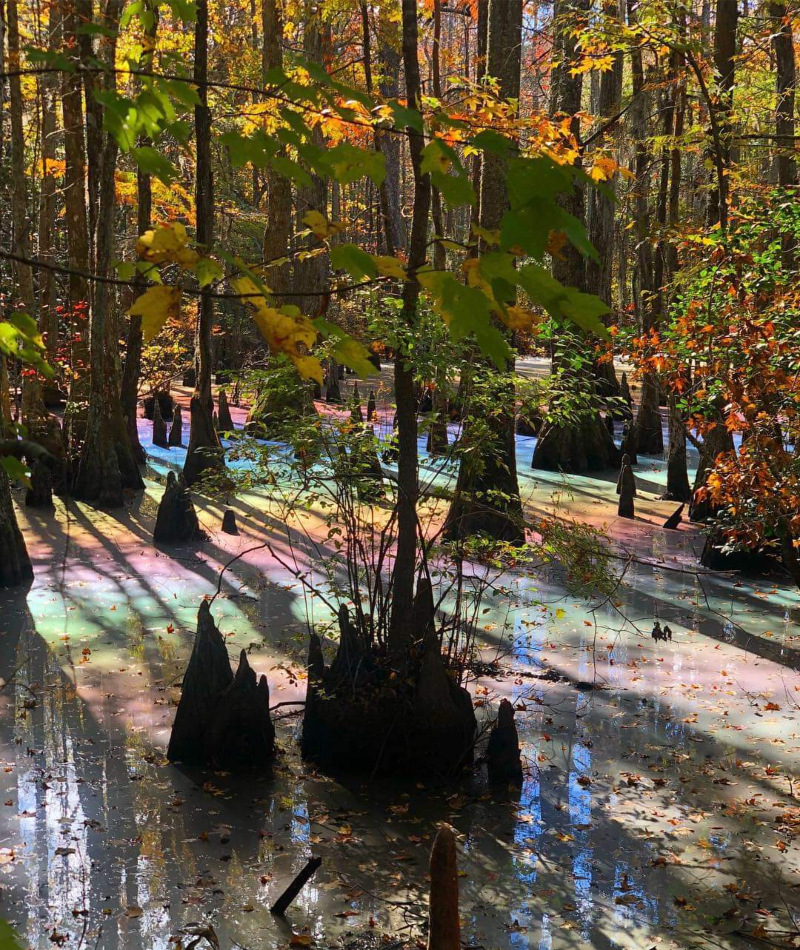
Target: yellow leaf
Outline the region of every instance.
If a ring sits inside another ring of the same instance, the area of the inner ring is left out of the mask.
[[[373,260],[380,275],[405,280],[406,278],[406,272],[399,260],[391,256],[373,256]]]
[[[176,256],[183,250],[187,248],[188,240],[186,229],[183,225],[177,222],[171,222],[148,231],[139,238],[136,245],[136,251],[138,256],[156,263],[178,260]]]
[[[180,312],[181,296],[181,288],[162,285],[157,285],[151,287],[136,299],[127,313],[131,316],[140,316],[142,323],[142,331],[145,342],[152,340],[160,331],[169,318],[176,316]]]
[[[323,240],[341,231],[343,227],[342,223],[328,221],[322,213],[316,210],[311,210],[305,214],[302,220],[312,231],[319,240]]]

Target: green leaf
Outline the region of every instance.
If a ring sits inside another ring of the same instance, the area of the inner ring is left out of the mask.
[[[224,272],[219,262],[212,258],[206,257],[200,257],[194,268],[200,287],[205,287],[222,278]]]
[[[470,144],[484,151],[497,155],[501,157],[505,157],[514,144],[510,139],[492,130],[483,130],[476,135],[471,139]]]
[[[314,326],[323,337],[336,341],[331,348],[331,356],[338,362],[352,369],[358,376],[363,378],[374,375],[378,372],[368,358],[369,350],[339,327],[320,317],[312,321]]]
[[[257,132],[250,136],[245,136],[237,132],[228,132],[219,136],[219,141],[228,148],[232,167],[241,167],[249,163],[258,168],[265,168],[275,151],[275,147],[263,132]]]
[[[296,162],[284,156],[278,155],[270,158],[270,166],[278,173],[304,187],[309,187],[312,183],[312,179],[308,172],[300,165]]]
[[[178,171],[170,161],[151,146],[141,146],[131,149],[131,154],[141,170],[147,174],[153,175],[164,183],[168,185],[178,177]]]
[[[357,281],[378,276],[377,267],[372,257],[354,244],[341,244],[331,247],[330,254],[331,265],[335,269],[344,269]]]
[[[102,35],[111,38],[117,37],[118,32],[102,24],[92,22],[79,25],[74,32],[78,35]]]
[[[466,174],[450,175],[434,170],[430,175],[432,184],[437,188],[447,203],[453,206],[472,205],[476,204],[476,197],[472,183]]]
[[[0,464],[10,478],[25,487],[30,489],[31,485],[28,470],[20,460],[12,456],[2,456],[0,459]],[[3,928],[0,926],[0,950],[3,948]],[[8,943],[9,948],[16,945],[13,943]],[[1,921],[0,924],[5,924],[6,927],[5,921]]]
[[[609,307],[596,296],[581,292],[574,288],[564,286],[543,268],[535,264],[529,264],[519,269],[519,283],[528,294],[533,302],[544,308],[552,317],[568,319],[586,331],[603,338],[608,338],[608,331],[599,318],[604,314],[609,312]]]
[[[424,130],[423,118],[419,110],[407,108],[395,100],[393,100],[388,103],[393,113],[394,127],[401,130],[406,128],[410,128],[422,134]]]

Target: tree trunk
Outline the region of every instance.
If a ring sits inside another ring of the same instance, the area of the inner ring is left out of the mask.
[[[586,259],[586,291],[595,295],[612,308],[612,283],[614,234],[615,180],[605,181],[602,189],[593,189],[589,194],[588,232],[590,241],[598,252],[597,260],[590,258]],[[598,120],[602,123],[607,122],[620,111],[623,71],[623,53],[617,50],[613,55],[613,67],[600,75],[597,109]],[[600,394],[617,396],[620,391],[612,360],[595,365],[595,376]],[[618,15],[619,7],[617,1],[605,2],[604,13],[611,20]],[[616,138],[616,132],[611,132],[612,138]]]
[[[515,542],[524,540],[524,521],[517,474],[514,405],[513,360],[505,368],[504,384],[496,397],[496,410],[487,417],[492,436],[482,452],[462,458],[454,500],[449,510],[444,531],[448,538],[465,538],[480,532],[502,541]],[[499,81],[498,95],[504,99],[519,98],[522,37],[522,0],[490,0],[488,8],[487,74]],[[488,151],[483,158],[481,175],[479,224],[487,230],[497,230],[508,207],[505,159]],[[467,415],[463,436],[465,444],[470,443],[469,420]]]
[[[407,346],[400,344],[395,359],[395,397],[397,409],[398,441],[397,527],[398,537],[392,581],[392,609],[389,634],[389,649],[397,656],[411,643],[415,632],[411,627],[417,548],[418,461],[416,399],[413,368]],[[414,179],[414,199],[408,262],[409,279],[404,284],[402,292],[403,318],[410,332],[416,324],[420,287],[415,274],[425,262],[431,192],[430,178],[421,169],[424,138],[421,132],[408,128],[408,141]],[[406,97],[410,108],[421,109],[421,91],[418,56],[417,10],[415,0],[402,0],[402,45],[406,84]]]
[[[55,230],[57,207],[57,192],[55,175],[51,164],[56,158],[56,113],[58,102],[58,73],[42,75],[39,80],[41,120],[41,145],[42,179],[39,207],[38,257],[45,263],[55,264],[56,248]],[[56,309],[56,284],[54,272],[42,268],[40,273],[39,314],[40,327],[44,335],[46,359],[51,366],[55,367],[59,341],[59,321]],[[49,7],[48,48],[54,50],[60,48],[62,37],[60,9],[56,4]],[[43,399],[46,406],[52,406],[62,401],[62,395],[57,381],[45,381],[42,386]]]
[[[11,206],[12,248],[15,255],[26,260],[31,259],[31,245],[27,203],[27,184],[29,180],[26,167],[23,119],[23,101],[20,74],[20,37],[17,0],[7,0],[6,10],[9,77],[9,93],[11,164]],[[12,266],[14,285],[11,304],[17,303],[31,318],[37,319],[32,267],[21,261],[13,261]],[[42,421],[46,414],[42,399],[41,389],[36,374],[23,376],[22,388],[23,400],[22,404],[23,418],[26,423],[36,425]]]
[[[116,299],[111,285],[100,279],[93,288],[90,324],[90,378],[91,388],[85,441],[73,490],[77,497],[98,503],[105,508],[123,505],[125,488],[137,490],[144,486],[131,445],[121,403],[118,335],[115,314]],[[98,276],[106,277],[114,254],[114,228],[116,207],[115,174],[118,148],[115,139],[106,133],[99,161],[97,228],[95,243],[97,250],[95,265]],[[108,25],[115,29],[122,7],[122,0],[109,0],[105,12]],[[104,60],[110,65],[114,63],[116,40],[105,38]],[[116,81],[113,74],[106,80],[111,88]]]
[[[288,261],[271,265],[269,261],[279,261],[288,257],[291,232],[292,195],[290,180],[271,169],[266,172],[267,188],[267,222],[264,234],[263,249],[264,260],[267,265],[267,285],[278,294],[290,290],[290,267]],[[282,0],[263,0],[261,9],[263,35],[262,58],[262,71],[265,83],[269,83],[270,71],[283,69],[283,53],[282,49],[283,31]]]
[[[771,2],[767,9],[772,22],[772,45],[775,57],[776,77],[776,160],[778,184],[782,188],[794,188],[797,184],[797,173],[795,155],[795,122],[794,118],[796,69],[791,16],[787,14],[787,8],[785,2]],[[788,271],[792,268],[796,252],[792,235],[786,232],[781,235],[783,265]]]
[[[4,470],[0,467],[0,587],[13,587],[33,579],[33,572],[22,534],[18,526],[10,489],[9,479]]]
[[[207,470],[218,471],[224,467],[224,456],[221,444],[213,423],[212,374],[212,331],[214,320],[214,305],[210,287],[202,288],[199,302],[195,341],[196,383],[191,402],[191,418],[189,443],[183,471],[187,484],[192,485]],[[196,202],[197,240],[200,245],[211,248],[214,238],[214,196],[211,157],[211,115],[207,104],[208,54],[208,0],[197,0],[196,9],[194,60],[194,76],[200,101],[195,107],[196,152]]]
[[[719,223],[723,230],[727,229],[729,199],[729,184],[732,161],[732,127],[733,93],[735,79],[737,44],[738,0],[717,0],[716,17],[714,35],[714,65],[716,82],[709,108],[715,110],[718,130],[718,141],[714,143],[719,172],[709,191],[707,210],[707,222],[710,227]]]
[[[634,303],[642,335],[646,337],[657,328],[656,311],[656,297],[658,289],[655,285],[653,253],[650,241],[650,155],[646,142],[648,134],[647,124],[651,99],[647,93],[641,49],[635,47],[631,53],[633,101],[631,109],[631,123],[635,146],[635,180],[634,203],[637,242],[636,265],[634,277]],[[636,434],[637,450],[645,454],[661,454],[664,449],[660,412],[660,385],[656,374],[646,370],[642,375],[642,385],[639,408],[636,419]],[[634,21],[636,4],[631,2],[631,20]]]
[[[530,462],[533,468],[574,472],[604,469],[618,465],[619,453],[599,411],[592,409],[578,422],[569,425],[550,421],[545,423]],[[579,58],[576,24],[587,12],[590,5],[589,0],[558,0],[554,7],[553,45],[554,66],[552,71],[550,108],[553,113],[571,116],[570,124],[572,133],[579,142],[582,89],[582,73],[573,73],[574,62]],[[586,271],[583,255],[567,240],[560,255],[553,258],[553,276],[564,284],[585,291]],[[585,221],[584,188],[577,185],[563,200],[564,209],[581,221]],[[569,385],[593,391],[595,383],[590,372],[574,373],[569,371]],[[553,370],[558,369],[558,357],[553,353]]]
[[[298,291],[309,295],[293,299],[305,315],[315,317],[320,310],[322,301],[321,294],[326,287],[329,263],[327,253],[314,236],[310,235],[299,242],[300,248],[316,252],[304,260],[295,259],[294,268],[294,286]],[[326,44],[320,12],[311,0],[306,0],[303,44],[305,57],[308,61],[324,66]],[[310,186],[297,188],[296,207],[299,229],[304,228],[303,217],[308,211],[317,211],[327,218],[328,212],[327,204],[328,198],[326,181],[312,173]],[[314,144],[321,147],[325,145],[321,130],[315,129],[313,133]]]
[[[137,420],[138,398],[143,340],[141,315],[130,315],[126,343],[126,353],[121,386],[121,401],[133,453],[138,464],[145,464],[146,454],[139,440]],[[150,229],[152,221],[152,186],[150,174],[138,167],[137,172],[137,235],[142,235]],[[147,55],[142,58],[142,69],[152,68],[153,53],[158,29],[158,7],[153,4],[150,9],[152,19],[145,33]],[[144,275],[136,274],[136,295],[144,292],[146,285]],[[153,145],[149,138],[142,137],[139,146]]]
[[[668,398],[669,440],[667,455],[667,478],[666,491],[662,497],[666,500],[674,500],[684,502],[689,501],[691,497],[691,489],[689,483],[687,469],[686,434],[684,418],[677,408],[677,397],[671,393]]]
[[[80,72],[62,72],[62,108],[64,127],[64,151],[65,159],[64,192],[68,264],[71,272],[69,276],[69,314],[67,330],[71,343],[69,356],[72,375],[69,388],[69,400],[65,415],[65,434],[71,456],[75,454],[85,433],[85,404],[89,396],[89,314],[90,292],[86,275],[90,267],[89,233],[86,196],[87,184],[86,153],[82,99],[82,82]],[[74,51],[80,49],[77,31],[80,25],[76,9],[77,0],[62,0],[62,20],[65,46]]]

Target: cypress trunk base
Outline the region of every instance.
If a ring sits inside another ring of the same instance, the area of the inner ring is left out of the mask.
[[[302,755],[323,767],[362,773],[400,774],[424,777],[452,775],[471,764],[477,726],[470,694],[449,677],[436,635],[429,635],[425,644],[419,644],[404,677],[392,675],[392,664],[365,642],[343,609],[340,613],[341,642],[334,662],[326,669],[318,636],[312,635],[309,653],[309,677],[302,733]]]
[[[119,408],[90,406],[87,424],[86,436],[72,492],[77,498],[95,503],[102,508],[121,507],[124,503],[124,489],[141,490],[144,486],[140,471],[131,449],[126,422]]]
[[[220,472],[224,467],[224,452],[214,425],[210,407],[204,407],[198,394],[194,393],[191,399],[190,408],[190,437],[183,472],[187,484],[192,485],[206,472]]]
[[[558,423],[545,423],[534,451],[531,464],[532,468],[550,471],[561,471],[573,474],[578,474],[589,471],[601,471],[619,467],[621,454],[614,442],[600,414],[594,413],[572,426],[568,426]]]

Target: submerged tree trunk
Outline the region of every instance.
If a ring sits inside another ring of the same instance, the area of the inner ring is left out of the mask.
[[[213,423],[212,372],[212,331],[214,320],[214,305],[210,287],[201,289],[195,339],[196,384],[191,400],[190,436],[183,472],[187,484],[192,485],[207,471],[220,471],[224,466],[224,457],[221,443]],[[214,238],[214,197],[211,152],[211,115],[207,104],[208,52],[208,0],[198,0],[196,8],[194,76],[199,102],[195,107],[196,149],[196,203],[197,241],[202,247],[211,248]]]
[[[480,532],[502,541],[515,542],[524,540],[524,521],[517,474],[514,405],[513,360],[505,368],[506,375],[502,387],[493,400],[495,407],[487,419],[491,436],[481,450],[462,456],[454,499],[449,510],[444,530],[445,536],[451,539],[468,537]],[[487,74],[499,81],[498,94],[503,99],[519,98],[522,36],[522,0],[490,0],[488,9]],[[487,151],[483,158],[481,174],[479,224],[484,229],[497,230],[508,207],[505,159]],[[463,442],[470,445],[470,415],[464,421]]]

